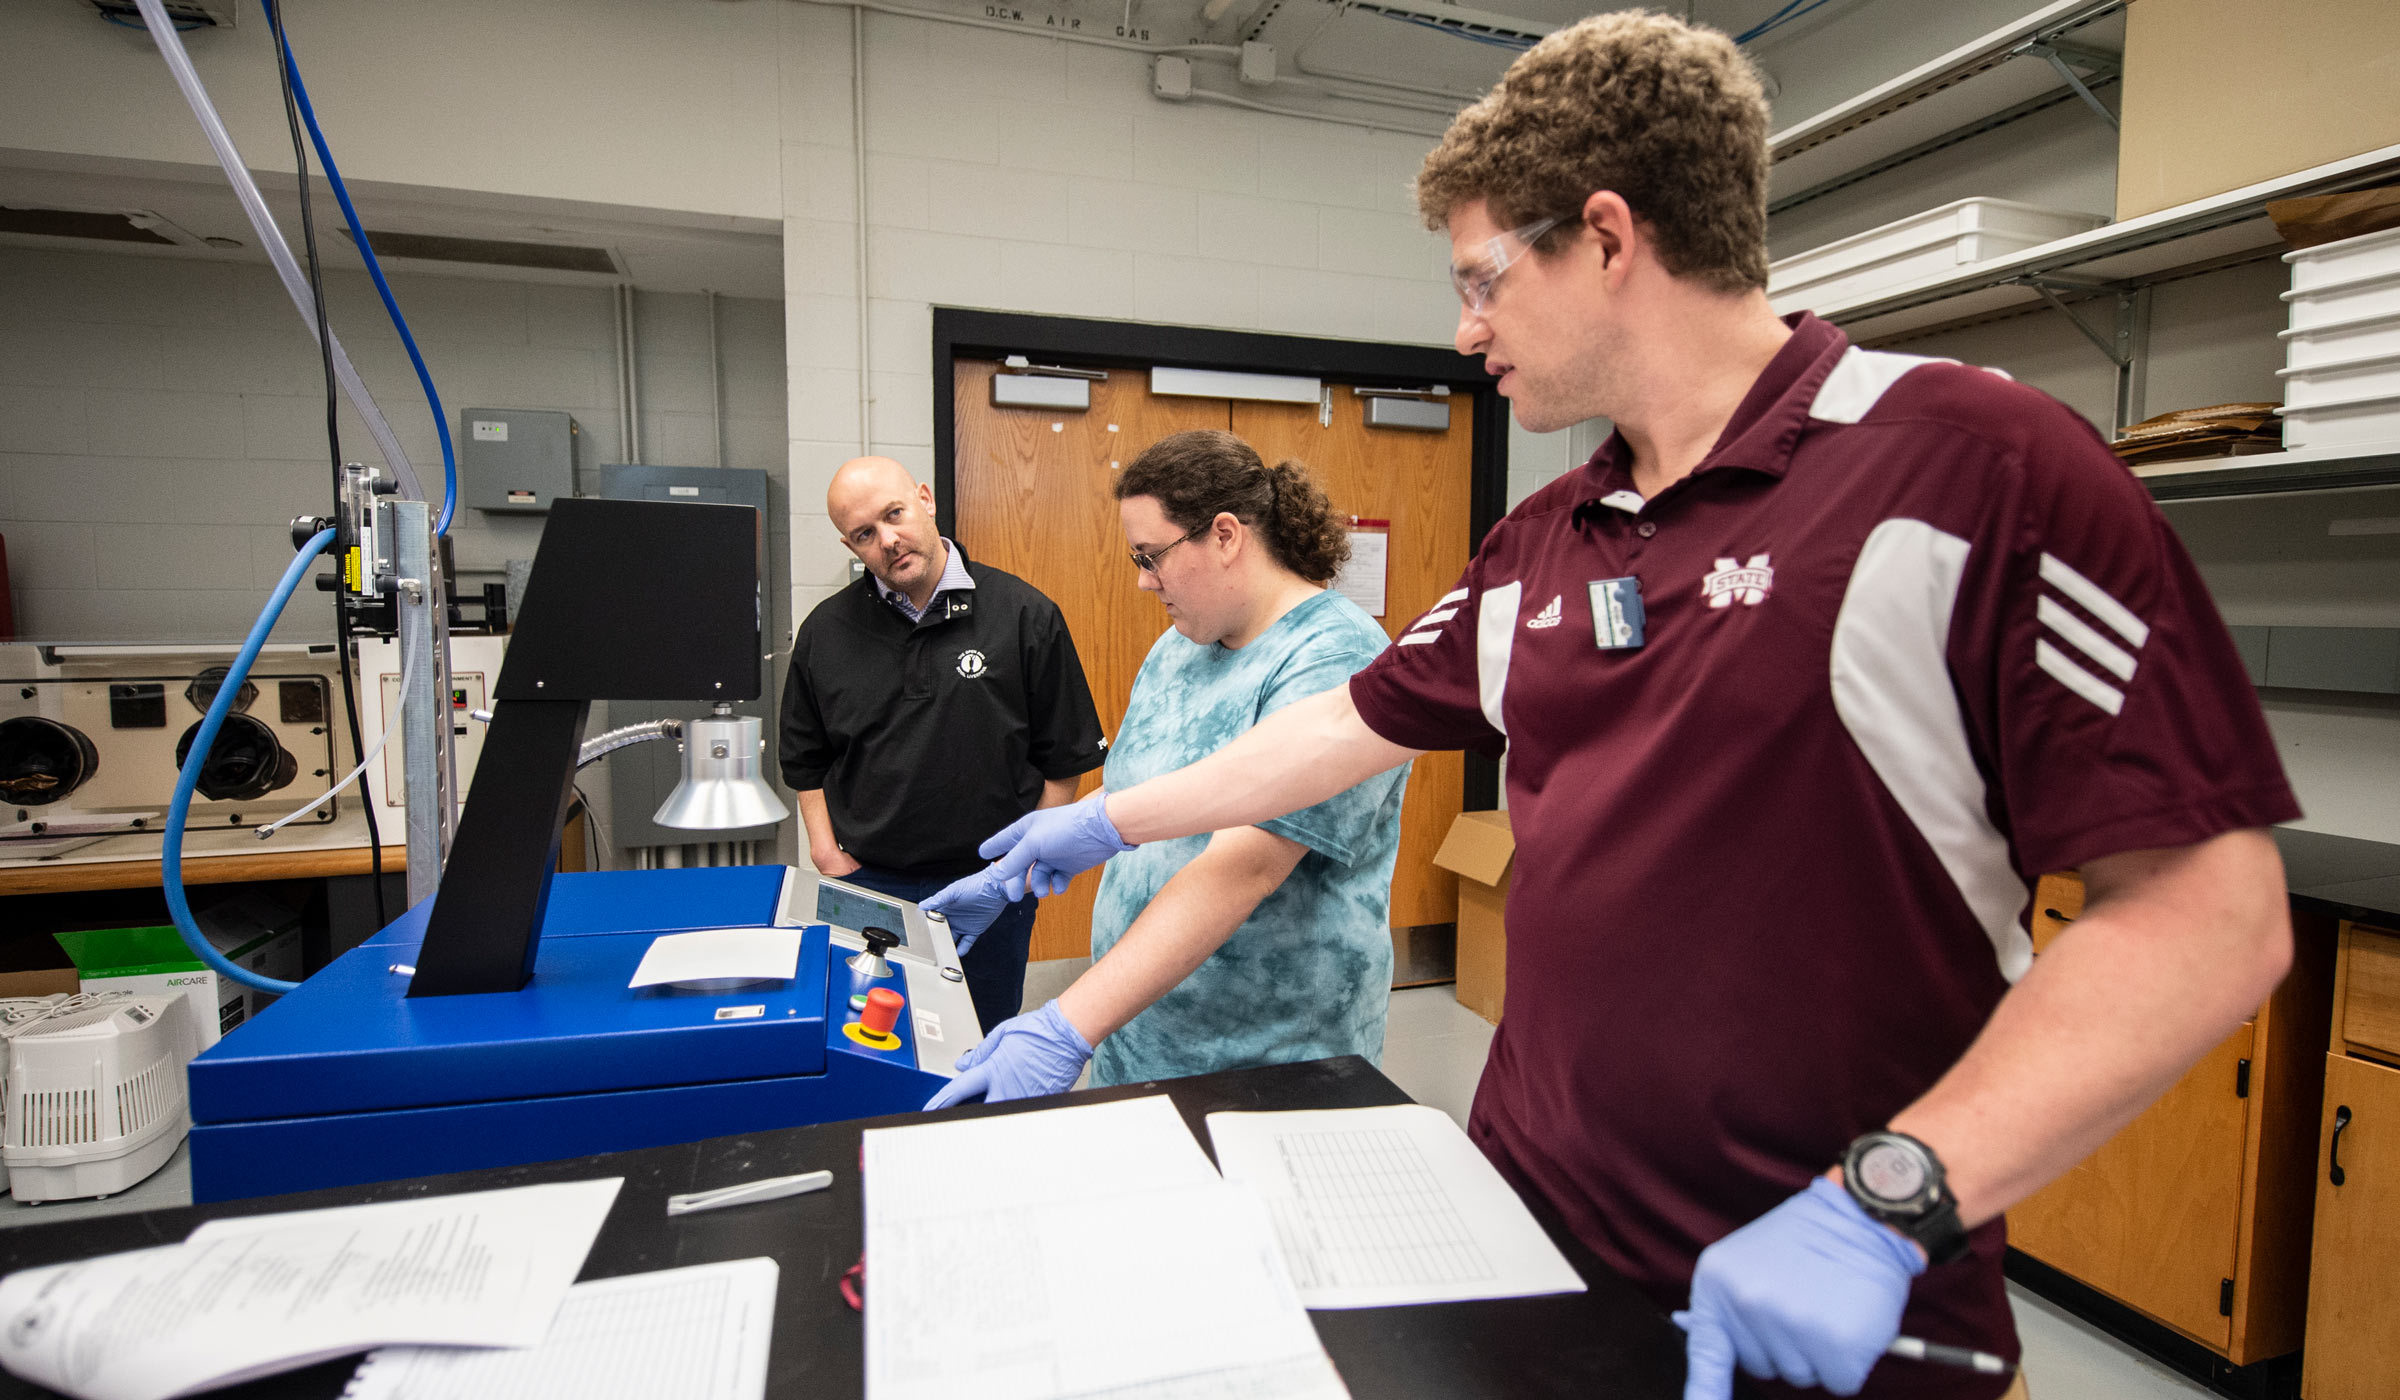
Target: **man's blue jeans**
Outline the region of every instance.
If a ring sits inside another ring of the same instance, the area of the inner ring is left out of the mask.
[[[1031,895],[1006,907],[960,962],[982,1031],[989,1033],[997,1024],[1018,1014],[1023,1001],[1025,965],[1038,901]],[[917,877],[864,864],[857,871],[838,878],[913,903],[930,897],[951,883],[950,879]]]

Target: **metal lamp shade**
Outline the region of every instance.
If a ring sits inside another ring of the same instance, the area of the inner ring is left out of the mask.
[[[759,718],[734,715],[711,717],[687,722],[684,728],[682,778],[652,818],[658,825],[681,829],[734,829],[779,823],[791,813],[762,775],[763,725]]]

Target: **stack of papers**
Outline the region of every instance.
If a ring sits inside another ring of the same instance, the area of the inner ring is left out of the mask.
[[[1346,1394],[1303,1309],[1382,1306],[1579,1291],[1586,1287],[1496,1171],[1445,1114],[1419,1106],[1314,1112],[1210,1114],[1208,1124],[1222,1177],[1163,1096],[866,1133],[867,1400],[923,1400],[968,1393],[995,1399],[1317,1400]]]
[[[211,1221],[181,1244],[20,1271],[0,1280],[0,1365],[24,1379],[89,1400],[155,1400],[263,1376],[389,1343],[529,1347],[541,1342],[618,1193],[621,1177],[335,1209]]]
[[[1262,1206],[1219,1178],[1167,1099],[1155,1097],[1107,1104],[867,1132],[864,1147],[867,1267],[866,1354],[868,1400],[941,1400],[968,1394],[992,1400],[1108,1395],[1113,1400],[1337,1400],[1347,1394],[1299,1304]]]
[[[1584,1291],[1585,1285],[1491,1164],[1445,1113],[1419,1104],[1354,1110],[1209,1114],[1207,1124],[1224,1179],[1262,1198],[1272,1213],[1279,1245],[1305,1305],[1311,1309],[1387,1306]]]
[[[540,1346],[518,1349],[395,1346],[371,1353],[345,1391],[345,1400],[588,1400],[616,1396],[645,1400],[760,1400],[765,1391],[778,1271],[773,1259],[756,1258],[592,1281],[571,1288]]]

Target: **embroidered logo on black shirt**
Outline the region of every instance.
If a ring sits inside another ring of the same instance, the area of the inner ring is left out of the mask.
[[[956,663],[957,673],[963,678],[976,678],[984,674],[987,666],[985,655],[978,650],[970,649],[959,654]]]

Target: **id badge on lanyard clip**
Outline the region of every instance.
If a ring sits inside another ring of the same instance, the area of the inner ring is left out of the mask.
[[[1638,650],[1645,642],[1645,616],[1639,579],[1631,576],[1590,582],[1588,586],[1596,645],[1603,650]]]

